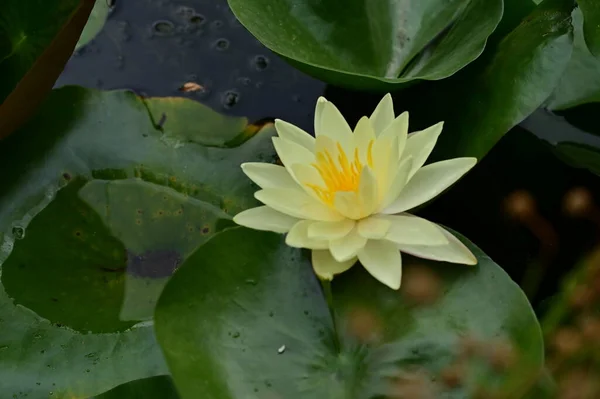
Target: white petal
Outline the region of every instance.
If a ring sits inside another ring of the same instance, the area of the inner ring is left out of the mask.
[[[385,192],[381,203],[378,210],[379,211],[386,208],[397,199],[407,182],[409,173],[412,167],[412,157],[409,157],[402,160],[389,186]]]
[[[397,175],[400,164],[400,154],[398,144],[398,137],[392,137],[392,141],[388,160],[387,171],[385,175],[385,186],[384,190],[380,190],[380,194],[381,202],[387,193],[394,180],[396,175]]]
[[[377,135],[381,134],[394,119],[395,113],[394,115],[393,101],[391,96],[389,93],[384,96],[375,109],[370,117],[371,122],[375,131],[376,136]]]
[[[279,137],[286,140],[291,141],[304,147],[313,153],[314,150],[314,143],[315,139],[309,134],[300,128],[292,124],[281,120],[276,118],[275,123],[275,127],[278,133]]]
[[[319,239],[332,240],[344,237],[354,228],[356,221],[349,219],[345,219],[335,222],[315,222],[311,224],[308,231],[308,235],[310,238]]]
[[[375,141],[375,134],[372,127],[369,119],[365,116],[360,119],[355,128],[354,135],[354,147],[358,150],[359,156],[360,161],[365,165],[367,164],[367,155],[369,147],[373,144],[370,143]],[[354,153],[348,155],[349,158],[354,158]]]
[[[379,137],[392,137],[397,138],[398,142],[398,148],[400,156],[404,151],[408,137],[409,117],[409,112],[403,112],[403,113],[393,120],[393,121],[384,131]]]
[[[377,180],[372,170],[368,166],[364,166],[362,172],[361,171],[358,193],[360,204],[360,217],[363,218],[372,214],[379,205]]]
[[[343,116],[333,103],[329,102],[323,102],[322,109],[320,112],[320,123],[319,123],[315,133],[317,137],[324,135],[341,144],[346,153],[350,152],[353,138],[352,135],[352,130]]]
[[[432,151],[443,128],[443,121],[436,124],[423,130],[412,133],[408,136],[405,149],[402,157],[413,156],[413,166],[411,171],[409,174],[409,179],[415,174],[417,170],[423,166]]]
[[[384,238],[397,244],[420,245],[446,245],[448,241],[440,230],[437,225],[424,219],[408,214],[403,214],[399,215],[394,215],[382,216],[392,224]]]
[[[453,235],[438,225],[436,225],[442,232],[448,241],[448,244],[440,246],[408,245],[398,245],[399,250],[417,257],[439,261],[471,265],[477,264],[477,259],[468,248]]]
[[[393,243],[381,240],[370,240],[358,254],[358,259],[368,272],[375,278],[389,287],[396,290],[400,287],[402,272],[402,264],[400,252]]]
[[[239,225],[258,230],[271,231],[278,233],[285,233],[289,231],[299,219],[290,216],[276,211],[266,206],[261,206],[244,211],[234,216],[233,221]]]
[[[358,195],[354,192],[349,192],[339,191],[335,193],[334,200],[334,207],[337,212],[345,217],[350,219],[357,220],[361,218],[361,208],[360,201]]]
[[[343,262],[337,262],[327,250],[312,250],[312,264],[316,275],[321,279],[331,281],[335,275],[339,274],[351,268],[356,262],[358,258],[353,258]]]
[[[271,188],[262,190],[255,192],[255,198],[270,207],[278,211],[300,219],[305,219],[325,221],[336,221],[344,219],[339,213],[316,200],[300,189],[287,189]]]
[[[390,206],[383,210],[383,213],[392,214],[403,212],[409,210],[430,200],[438,195],[457,181],[477,163],[477,158],[455,158],[430,164],[422,167],[406,185],[397,198]]]
[[[318,249],[323,250],[329,247],[328,241],[324,240],[319,240],[313,239],[308,237],[308,230],[313,221],[303,220],[296,223],[290,230],[286,237],[286,244],[292,247],[299,248]]]
[[[373,170],[377,179],[378,189],[378,198],[380,203],[382,202],[397,172],[399,164],[399,154],[397,144],[397,138],[391,137],[380,137],[375,143],[373,147]]]
[[[362,249],[368,240],[358,234],[358,229],[355,227],[349,234],[342,238],[330,241],[330,245],[329,248],[334,258],[339,262],[346,261],[357,256],[358,252]]]
[[[360,220],[358,223],[358,231],[361,236],[370,239],[381,239],[386,236],[392,224],[390,221],[385,218],[375,217],[377,216],[373,216]]]
[[[327,99],[321,96],[317,100],[315,109],[314,122],[314,127],[315,135],[316,137],[316,132],[320,130],[320,126],[322,114],[324,106],[324,104],[328,102]]]
[[[295,178],[295,177],[291,168],[293,164],[307,164],[309,165],[315,161],[314,154],[302,146],[291,141],[283,139],[279,137],[273,137],[272,140],[276,151],[283,164],[290,174]]]
[[[241,166],[244,173],[257,185],[262,188],[295,188],[299,186],[294,179],[284,167],[277,165],[266,163],[243,163]]]

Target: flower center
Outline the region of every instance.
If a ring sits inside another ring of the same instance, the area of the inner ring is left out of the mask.
[[[323,180],[325,187],[321,187],[313,184],[306,185],[314,190],[318,197],[324,202],[333,206],[335,195],[338,191],[351,192],[357,192],[360,184],[360,177],[363,167],[359,154],[358,148],[354,149],[353,160],[349,159],[341,145],[337,142],[337,160],[327,149],[316,153],[316,162],[311,165],[318,171]],[[367,164],[371,167],[373,166],[372,151],[374,140],[371,140],[368,145],[367,152]]]

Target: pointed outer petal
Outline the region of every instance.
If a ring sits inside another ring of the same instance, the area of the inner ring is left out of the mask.
[[[288,122],[279,119],[275,119],[275,127],[280,138],[291,141],[304,147],[313,153],[314,150],[314,144],[315,138],[300,128]]]
[[[381,215],[379,217],[384,218],[389,221],[391,225],[385,237],[386,240],[399,244],[416,245],[444,245],[448,244],[448,240],[440,230],[437,225],[424,219],[408,214],[402,214],[400,215],[389,215],[385,216]]]
[[[378,214],[381,210],[386,208],[397,199],[401,192],[405,186],[408,180],[408,176],[412,166],[412,158],[410,155],[408,158],[404,158],[401,162],[391,183],[384,194],[384,196],[377,212]]]
[[[366,165],[362,170],[360,177],[358,195],[360,203],[360,217],[363,218],[369,216],[376,210],[380,203],[377,182],[377,180],[372,170]]]
[[[361,207],[360,201],[358,195],[354,192],[347,192],[339,191],[335,193],[334,202],[334,207],[337,212],[345,217],[350,219],[357,220],[361,218]]]
[[[477,264],[477,259],[466,246],[453,235],[438,225],[436,225],[442,232],[448,241],[448,244],[440,246],[410,245],[397,245],[398,249],[401,251],[420,258],[446,262],[473,265]]]
[[[297,188],[298,184],[286,169],[282,166],[266,163],[245,163],[241,165],[241,167],[244,173],[257,185],[262,188]]]
[[[324,104],[328,102],[327,98],[320,96],[322,97],[319,97],[316,103],[314,121],[314,127],[315,135],[316,137],[316,132],[320,131],[320,125]]]
[[[278,233],[286,233],[300,220],[290,216],[276,211],[266,206],[262,206],[260,207],[252,208],[242,212],[233,217],[233,221],[239,225],[258,230],[270,231]]]
[[[398,140],[398,149],[400,156],[404,151],[408,137],[409,117],[409,113],[406,111],[400,115],[383,131],[379,137],[396,137]]]
[[[413,166],[411,171],[409,174],[409,180],[426,161],[432,151],[443,128],[443,122],[440,122],[424,130],[412,133],[408,136],[405,148],[402,157],[411,156],[413,157]]]
[[[308,237],[308,232],[309,226],[314,222],[307,220],[303,220],[296,223],[290,230],[287,235],[285,240],[287,245],[297,248],[304,248],[311,249],[324,250],[328,249],[329,245],[328,241],[324,240],[320,240],[312,239]]]
[[[344,117],[333,103],[329,102],[324,102],[322,108],[319,126],[315,133],[317,137],[324,135],[341,144],[341,145],[344,150],[348,154],[352,148],[353,138],[351,129]]]
[[[350,219],[344,219],[337,222],[315,222],[310,225],[308,230],[308,234],[309,238],[317,239],[332,240],[344,237],[349,234],[354,227],[356,222]]]
[[[355,128],[353,137],[354,139],[354,148],[358,149],[359,157],[362,164],[365,165],[367,164],[367,155],[370,142],[375,140],[375,134],[373,128],[369,119],[365,116],[360,119]],[[354,151],[347,156],[352,159],[354,158]]]
[[[396,200],[381,212],[387,214],[394,214],[406,211],[424,203],[435,197],[456,182],[476,164],[477,158],[455,158],[448,160],[442,161],[427,165],[421,168],[406,185]]]
[[[343,262],[356,257],[358,253],[367,243],[367,239],[359,235],[357,227],[355,227],[349,234],[342,238],[329,241],[329,249],[333,257],[339,262]]]
[[[374,216],[363,219],[358,222],[358,231],[361,236],[370,239],[381,239],[385,237],[392,225],[391,221],[386,218],[382,218]]]
[[[393,121],[395,116],[394,111],[393,104],[393,100],[390,94],[388,92],[382,99],[377,106],[373,112],[370,117],[371,122],[373,126],[375,133],[377,136],[383,132],[389,124]]]
[[[294,178],[291,168],[292,165],[300,163],[309,165],[315,161],[314,153],[300,145],[291,141],[283,139],[279,137],[273,137],[272,140],[276,151],[283,164]]]
[[[358,259],[355,257],[343,262],[337,262],[327,250],[312,250],[312,264],[316,275],[321,279],[331,281],[335,275],[345,272],[353,266]]]
[[[338,213],[334,210],[318,201],[313,198],[299,188],[295,189],[268,188],[255,192],[255,198],[263,203],[279,212],[301,219],[305,219],[323,221],[338,221],[343,219],[343,216]]]
[[[400,287],[402,272],[402,264],[401,255],[396,245],[390,242],[381,240],[370,240],[358,254],[358,259],[368,272],[375,278],[392,289],[396,290]]]

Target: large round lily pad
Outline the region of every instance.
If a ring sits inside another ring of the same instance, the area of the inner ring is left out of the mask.
[[[254,190],[238,166],[244,160],[269,161],[273,155],[271,141],[272,129],[248,125],[246,118],[226,118],[190,100],[174,99],[142,99],[131,93],[121,91],[101,92],[72,87],[54,90],[32,121],[0,145],[0,163],[5,173],[0,195],[0,260],[1,268],[0,307],[0,388],[2,397],[53,398],[89,397],[129,381],[169,373],[155,340],[151,320],[156,302],[169,277],[192,252],[216,233],[232,226],[231,215],[254,204],[251,195]],[[224,143],[241,144],[230,148]]]
[[[333,280],[332,291],[335,320],[331,316],[319,283],[312,272],[308,254],[286,246],[279,235],[238,228],[219,234],[193,254],[169,282],[159,301],[155,316],[157,336],[179,392],[183,398],[229,399],[302,398],[355,399],[404,397],[412,380],[420,378],[436,398],[465,398],[482,388],[504,393],[513,392],[536,380],[543,363],[543,346],[539,325],[525,295],[500,267],[467,240],[462,238],[478,258],[479,264],[475,266],[430,263],[405,257],[405,285],[425,266],[439,278],[438,299],[425,305],[415,303],[415,287],[400,292],[389,289],[375,280],[359,266]],[[484,361],[473,360],[464,364],[466,373],[463,385],[448,390],[441,383],[443,370],[458,360],[461,340],[471,337],[492,349],[499,341],[514,348],[515,362],[509,372],[497,372]]]
[[[502,18],[503,0],[358,0],[336,1],[306,0],[229,0],[229,5],[242,24],[267,47],[289,60],[297,67],[325,81],[343,86],[388,90],[393,87],[415,80],[436,80],[448,77],[474,60],[482,53],[488,39]]]

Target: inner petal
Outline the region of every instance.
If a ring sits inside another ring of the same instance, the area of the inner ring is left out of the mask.
[[[336,142],[325,136],[321,136],[316,138],[316,150],[315,161],[311,165],[317,172],[323,181],[322,185],[312,183],[304,184],[308,187],[313,190],[319,199],[330,206],[334,206],[336,193],[358,193],[360,188],[361,174],[363,170],[365,161],[368,166],[373,166],[373,151],[374,139],[366,142],[366,156],[361,160],[359,148],[354,148],[354,154],[347,154],[341,143]]]

